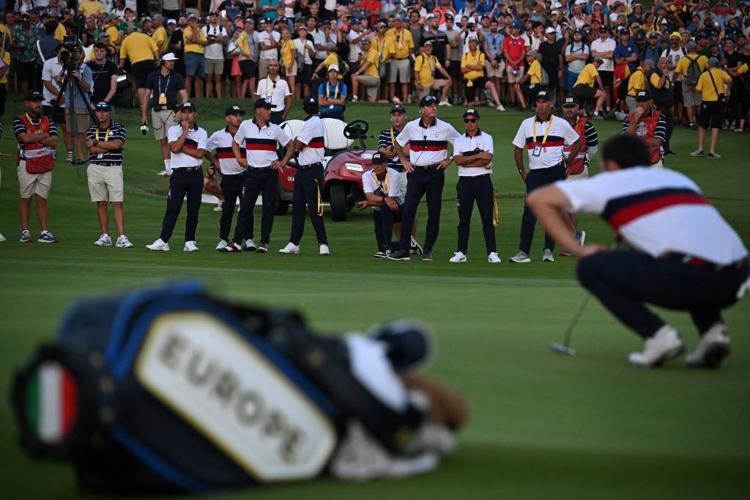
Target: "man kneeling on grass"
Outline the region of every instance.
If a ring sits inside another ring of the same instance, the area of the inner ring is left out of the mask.
[[[580,260],[577,271],[579,281],[623,323],[644,339],[643,351],[630,353],[630,364],[647,367],[658,366],[683,352],[684,344],[677,330],[646,308],[645,303],[676,310],[688,311],[699,332],[700,340],[696,349],[685,358],[687,367],[717,367],[730,352],[730,337],[720,312],[744,296],[750,286],[747,251],[740,238],[690,179],[673,170],[649,168],[649,149],[641,138],[623,134],[607,142],[602,151],[603,173],[588,179],[558,183],[535,191],[529,195],[527,202],[551,236],[564,247],[572,249],[573,256]],[[572,212],[582,211],[601,215],[630,248],[626,250],[607,251],[600,245],[578,246],[561,213],[565,210]]]

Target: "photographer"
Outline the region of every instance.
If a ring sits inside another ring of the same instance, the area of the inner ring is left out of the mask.
[[[76,149],[76,157],[72,160],[73,164],[85,164],[88,156],[84,137],[90,121],[88,108],[90,107],[89,92],[93,85],[93,75],[90,68],[83,61],[83,54],[81,46],[75,36],[67,37],[63,43],[64,50],[60,53],[63,57],[66,75],[69,75],[67,87],[62,89],[65,98],[66,124],[72,143]],[[69,51],[69,56],[64,55]]]

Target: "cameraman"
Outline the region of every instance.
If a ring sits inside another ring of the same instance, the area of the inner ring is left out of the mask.
[[[65,101],[58,102],[58,97],[60,93],[60,86],[62,82],[63,67],[60,61],[60,55],[64,50],[63,44],[61,44],[56,47],[56,56],[45,61],[42,71],[43,95],[43,109],[44,115],[52,120],[55,124],[63,129],[63,137],[67,152],[66,162],[71,163],[73,159],[72,154],[71,139],[65,123]]]
[[[76,37],[71,37],[63,42],[63,51],[59,54],[63,55],[65,73],[69,76],[67,88],[62,89],[65,99],[66,125],[71,137],[72,145],[74,144],[77,158],[71,163],[75,164],[85,164],[88,153],[85,143],[85,133],[89,126],[90,119],[88,110],[90,106],[89,93],[93,85],[93,75],[90,68],[83,61],[83,51]],[[69,56],[65,56],[65,52],[69,52]]]

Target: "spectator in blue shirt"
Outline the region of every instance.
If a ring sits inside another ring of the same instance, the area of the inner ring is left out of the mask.
[[[480,16],[489,15],[492,10],[494,6],[495,0],[476,0],[475,9],[476,13]]]
[[[631,72],[638,68],[639,51],[636,45],[630,39],[630,34],[627,30],[620,32],[620,40],[615,49],[614,54],[615,64],[622,64],[627,63]]]
[[[281,4],[281,0],[260,0],[260,6],[262,13],[263,18],[268,20],[275,21],[278,15],[277,9]]]
[[[348,90],[346,84],[338,78],[339,67],[335,64],[331,64],[328,68],[326,81],[320,84],[318,88],[318,98],[320,109],[320,117],[336,118],[344,121],[344,116],[343,112]]]

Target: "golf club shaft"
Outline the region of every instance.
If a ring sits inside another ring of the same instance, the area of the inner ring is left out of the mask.
[[[563,344],[566,348],[570,346],[570,341],[572,334],[572,332],[575,326],[586,307],[592,295],[590,293],[586,293],[568,324],[564,334],[564,340]]]

